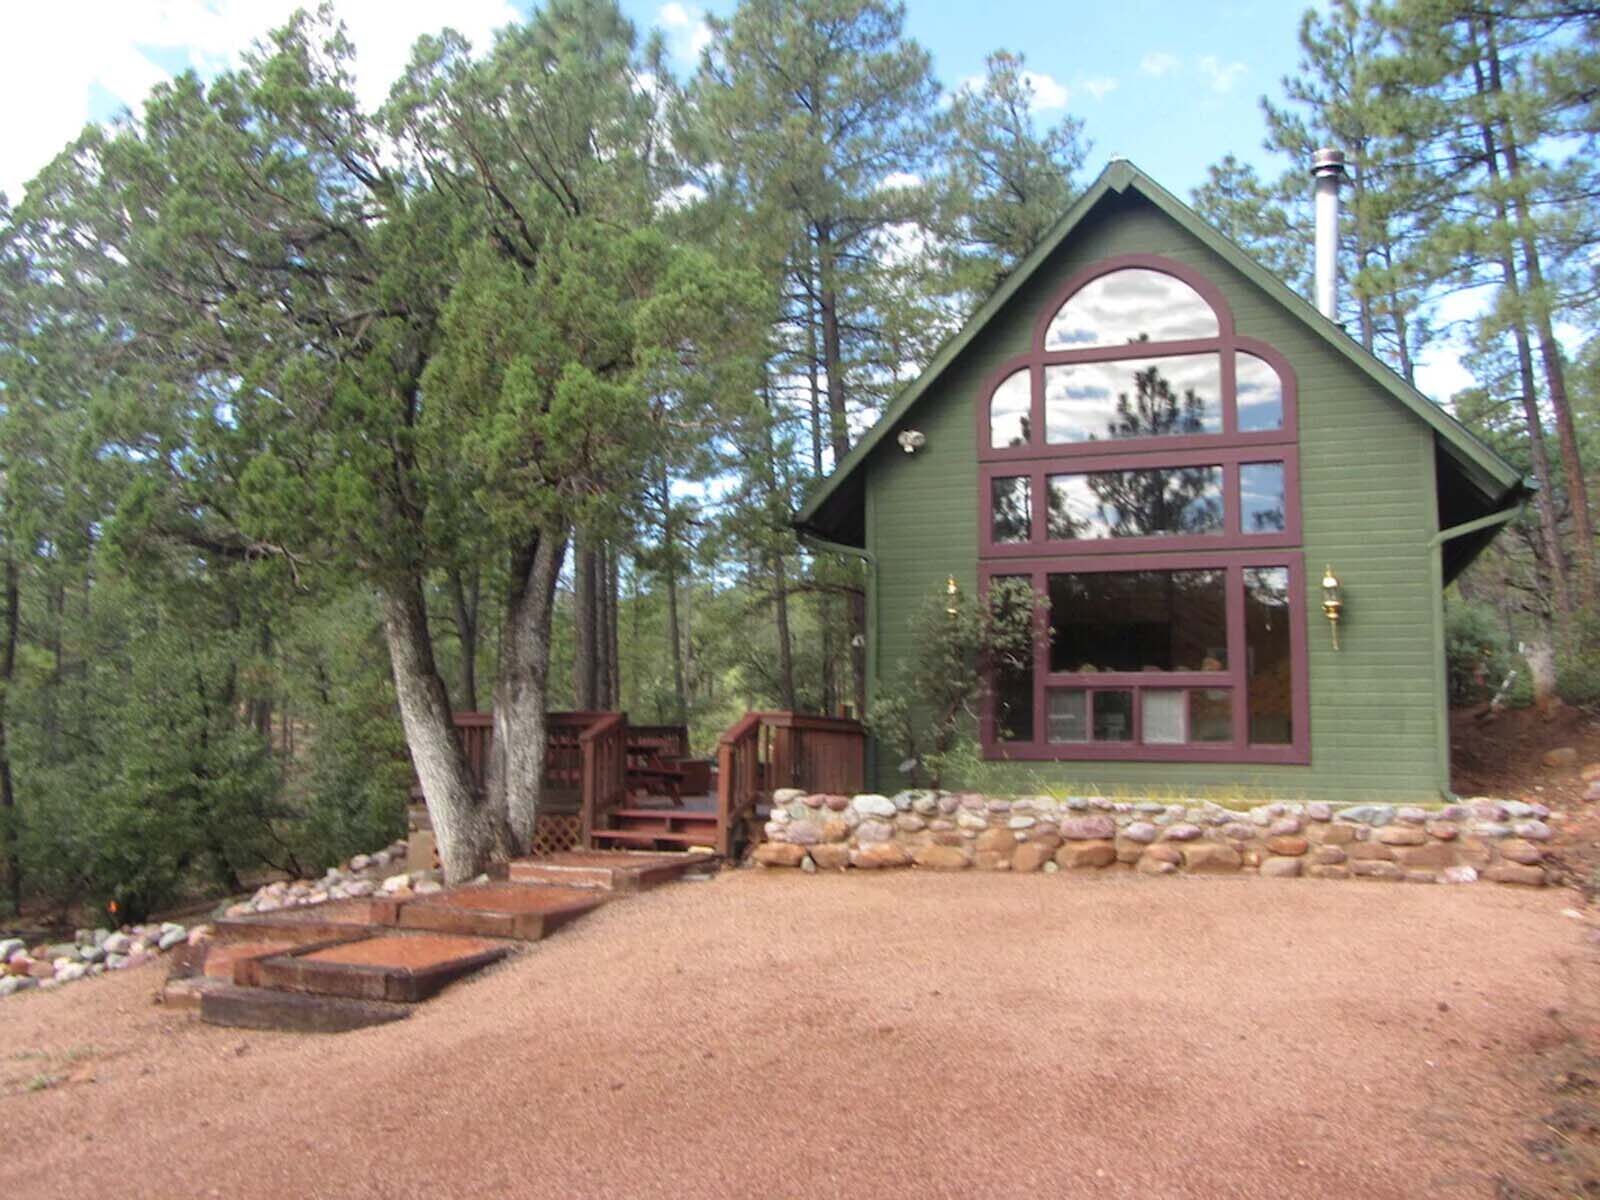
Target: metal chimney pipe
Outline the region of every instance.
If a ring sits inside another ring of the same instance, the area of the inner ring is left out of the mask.
[[[1311,171],[1315,181],[1315,296],[1317,308],[1328,319],[1337,321],[1339,281],[1338,252],[1341,184],[1347,176],[1344,154],[1338,149],[1326,147],[1316,150]]]

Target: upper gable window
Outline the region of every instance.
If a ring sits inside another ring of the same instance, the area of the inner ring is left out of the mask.
[[[1189,341],[1219,336],[1218,318],[1209,304],[1188,284],[1165,272],[1138,267],[1115,270],[1095,278],[1069,297],[1053,317],[1045,336],[1044,350],[1079,350],[1141,342]]]

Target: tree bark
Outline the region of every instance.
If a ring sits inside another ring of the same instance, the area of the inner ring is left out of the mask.
[[[1595,571],[1594,534],[1579,446],[1567,390],[1561,348],[1554,335],[1549,305],[1546,299],[1540,252],[1532,231],[1532,218],[1526,192],[1516,185],[1522,176],[1518,140],[1503,107],[1500,123],[1501,148],[1512,189],[1527,280],[1527,301],[1540,345],[1541,364],[1546,383],[1546,395],[1554,417],[1572,523],[1572,537],[1579,575],[1578,585],[1579,605],[1586,608],[1594,599]],[[1497,96],[1503,93],[1500,55],[1492,18],[1485,18],[1490,88]]]
[[[598,707],[597,693],[596,598],[596,550],[590,538],[586,534],[577,541],[574,567],[574,644],[573,687],[575,708],[581,711],[595,711]]]
[[[15,558],[8,554],[3,565],[3,626],[0,630],[0,832],[4,838],[7,897],[13,914],[20,913],[23,880],[19,848],[20,832],[9,749],[9,694],[14,677],[20,620],[20,597],[19,574]]]
[[[565,533],[546,533],[519,547],[513,555],[494,698],[494,745],[489,774],[490,807],[505,814],[513,843],[519,852],[525,852],[531,843],[542,797],[548,737],[547,717],[551,627],[557,584],[566,552]]]
[[[1524,418],[1528,428],[1531,459],[1535,477],[1541,485],[1536,504],[1550,577],[1552,598],[1558,623],[1564,625],[1572,610],[1562,547],[1557,526],[1547,451],[1539,408],[1531,345],[1527,329],[1520,317],[1522,294],[1513,252],[1508,243],[1500,248],[1499,256],[1503,285],[1512,298],[1514,310],[1520,315],[1513,323],[1512,331],[1516,348]],[[1478,126],[1498,221],[1503,228],[1508,226],[1508,210],[1501,187],[1498,148],[1494,129],[1485,121]],[[1481,58],[1475,54],[1473,64],[1476,92],[1481,97],[1489,91]]]
[[[479,644],[479,621],[481,590],[481,570],[475,563],[470,571],[470,580],[464,579],[460,568],[452,568],[447,574],[447,584],[450,594],[461,657],[459,698],[462,708],[467,711],[478,711],[478,688],[476,674],[476,660]]]
[[[829,229],[824,225],[817,229],[821,283],[819,302],[822,319],[823,351],[828,397],[833,456],[835,469],[849,451],[849,430],[833,256],[834,252]],[[849,622],[847,626],[849,654],[852,669],[854,701],[858,718],[865,712],[866,680],[866,658],[865,639],[866,613],[864,596],[852,596],[848,602]]]
[[[437,841],[446,884],[459,885],[480,873],[500,842],[493,814],[475,787],[453,721],[447,690],[436,665],[420,579],[408,578],[386,586],[381,593],[384,629],[406,738]]]
[[[606,619],[603,632],[606,649],[607,676],[605,684],[608,711],[622,709],[619,631],[619,559],[616,548],[612,547],[606,556],[605,587]]]

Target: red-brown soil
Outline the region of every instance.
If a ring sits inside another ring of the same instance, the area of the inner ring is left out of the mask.
[[[1459,888],[1267,879],[869,874],[807,878],[796,872],[739,871],[605,905],[572,929],[448,990],[397,1024],[329,1037],[244,1033],[192,1023],[148,1003],[159,973],[149,967],[4,1001],[0,1025],[0,1157],[28,1197],[666,1197],[703,1196],[1484,1197],[1529,1161],[1530,1120],[1549,1107],[1529,1058],[1587,1019],[1568,998],[1598,994],[1580,923],[1560,915],[1571,893],[1482,886]]]
[[[304,956],[308,961],[421,970],[505,946],[503,942],[438,934],[396,934],[375,937],[318,950]]]

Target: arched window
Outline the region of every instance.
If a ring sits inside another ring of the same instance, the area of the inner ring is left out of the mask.
[[[1269,345],[1237,335],[1231,311],[1219,290],[1196,271],[1171,260],[1141,255],[1107,260],[1075,276],[1040,310],[1029,350],[997,368],[978,403],[982,579],[1027,578],[1046,613],[1032,666],[1013,667],[992,682],[983,740],[991,757],[1299,762],[1308,757],[1295,380],[1287,361]]]

